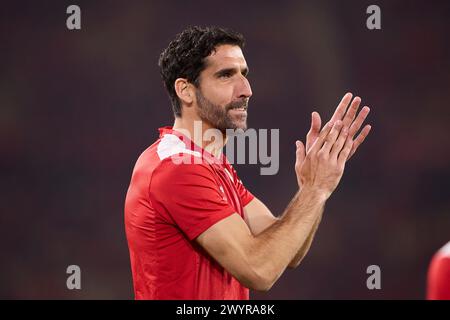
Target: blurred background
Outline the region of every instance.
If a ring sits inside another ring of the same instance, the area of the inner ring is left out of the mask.
[[[324,121],[328,120],[345,92],[351,91],[372,109],[367,122],[373,126],[372,133],[348,164],[340,185],[328,202],[323,220],[309,254],[297,269],[287,271],[268,293],[251,293],[251,299],[424,299],[427,268],[433,254],[450,239],[450,41],[450,1],[229,1],[217,3],[210,1],[18,1],[8,0],[0,4],[0,159],[1,231],[0,299],[133,299],[131,272],[123,220],[124,201],[134,163],[141,152],[158,137],[157,128],[174,122],[170,105],[159,74],[157,62],[160,53],[175,35],[189,25],[217,25],[240,31],[248,40],[244,53],[251,71],[249,77],[253,92],[249,108],[249,126],[253,128],[280,128],[280,170],[276,176],[260,176],[260,165],[235,165],[246,186],[276,214],[281,213],[297,189],[294,168],[296,138],[305,141],[312,111],[318,111]],[[81,9],[81,30],[70,31],[66,27],[66,7],[76,3]],[[82,289],[70,291],[66,286],[66,267],[73,264],[80,266]],[[366,9],[371,3],[381,7],[381,30],[368,30]],[[367,267],[373,264],[381,267],[381,290],[367,290]]]

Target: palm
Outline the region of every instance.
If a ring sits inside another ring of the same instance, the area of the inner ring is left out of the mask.
[[[361,109],[357,117],[356,116],[361,100],[359,97],[355,97],[350,105],[352,97],[352,93],[346,93],[336,109],[330,121],[334,122],[337,120],[343,120],[343,126],[347,126],[349,129],[349,135],[352,139],[360,129],[370,110],[367,106]],[[319,113],[315,112],[312,113],[311,126],[306,138],[306,150],[301,150],[302,155],[297,155],[296,167],[301,168],[305,158],[305,156],[309,151],[312,146],[317,139],[321,130],[322,123]],[[347,161],[351,158],[357,149],[365,139],[371,130],[371,125],[366,125],[361,131],[359,135],[354,140],[352,149],[348,156]]]

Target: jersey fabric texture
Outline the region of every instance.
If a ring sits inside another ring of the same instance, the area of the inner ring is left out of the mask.
[[[195,240],[202,233],[219,221],[235,213],[244,218],[244,208],[254,197],[243,185],[236,172],[224,155],[217,157],[196,145],[185,135],[169,127],[159,128],[160,138],[142,153],[135,164],[125,202],[125,229],[129,248],[135,299],[230,299],[249,300],[249,290],[241,284],[212,258],[206,252]]]

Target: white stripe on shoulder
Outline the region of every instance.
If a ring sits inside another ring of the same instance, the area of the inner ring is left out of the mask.
[[[234,179],[230,172],[225,168],[226,169],[224,169],[226,173],[227,173],[233,183],[234,181]]]
[[[447,244],[442,247],[439,251],[439,253],[447,257],[450,257],[450,242],[447,243]]]
[[[159,143],[157,148],[157,152],[161,161],[173,155],[181,153],[193,155],[197,157],[201,157],[201,153],[186,148],[186,146],[183,141],[180,140],[176,135],[170,134],[165,134]]]

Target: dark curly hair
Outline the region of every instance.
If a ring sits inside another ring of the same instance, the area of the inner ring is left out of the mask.
[[[168,47],[161,53],[158,64],[161,70],[160,71],[165,87],[168,92],[172,105],[173,111],[176,117],[181,117],[181,104],[174,87],[175,80],[178,78],[185,78],[197,87],[199,86],[199,76],[205,67],[204,59],[208,56],[215,50],[217,46],[225,44],[237,45],[242,49],[245,43],[244,37],[239,33],[219,27],[203,27],[194,26],[187,29],[176,35],[175,39],[169,43]]]

